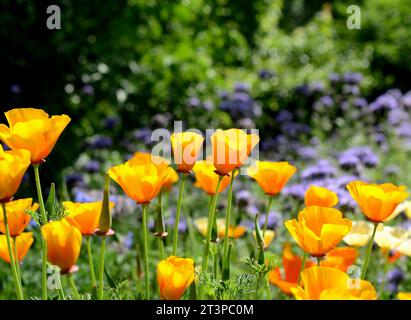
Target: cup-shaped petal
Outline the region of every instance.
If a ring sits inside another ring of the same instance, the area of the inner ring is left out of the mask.
[[[18,261],[21,262],[26,255],[33,242],[33,236],[32,232],[24,232],[15,237],[11,238],[11,244],[12,248],[13,256],[16,262],[15,251],[17,250]],[[0,256],[5,262],[10,263],[10,258],[8,250],[6,235],[0,235]]]
[[[352,279],[344,272],[338,269],[329,267],[321,267],[313,266],[313,267],[306,269],[301,273],[302,285],[291,289],[292,292],[297,300],[375,300],[377,297],[375,289],[370,282],[358,279]]]
[[[5,113],[6,118],[10,127],[0,123],[0,139],[12,149],[25,149],[31,152],[31,163],[39,163],[49,155],[56,143],[59,137],[71,119],[66,115],[53,116],[51,117],[44,111],[40,109],[24,108],[11,110]]]
[[[349,219],[343,218],[342,214],[338,209],[314,206],[309,206],[299,213],[298,220],[294,219],[286,221],[285,225],[293,238],[302,249],[313,256],[322,257],[338,245],[338,244],[351,229],[351,222]]]
[[[195,186],[205,191],[209,195],[214,195],[216,190],[219,178],[219,174],[215,173],[215,168],[212,162],[208,161],[197,161],[193,168],[195,175],[196,180],[195,182]],[[218,191],[219,193],[225,190],[228,185],[229,185],[230,181],[230,176],[224,176],[220,184]]]
[[[82,236],[80,230],[70,224],[64,219],[61,221],[56,221],[50,222],[42,226],[41,231],[46,242],[47,246],[47,258],[50,263],[59,267],[62,274],[69,272],[75,266],[79,256],[82,240]]]
[[[177,171],[182,172],[188,173],[193,167],[197,159],[203,144],[204,138],[200,135],[196,133],[187,131],[188,132],[175,133],[171,135],[171,141],[175,164],[177,165]]]
[[[175,256],[171,256],[166,259],[159,262],[157,266],[157,281],[160,289],[160,293],[161,299],[166,300],[179,300],[182,296],[187,288],[190,286],[193,281],[195,276],[194,271],[194,260],[187,258],[182,258]]]
[[[357,203],[366,217],[373,222],[382,222],[390,218],[390,216],[394,213],[397,206],[408,197],[405,186],[400,186],[398,187],[390,183],[379,184],[371,184],[361,181],[353,181],[346,186],[353,198]]]
[[[83,235],[93,235],[98,227],[102,206],[102,201],[96,202],[82,203],[76,202],[66,201],[62,203],[68,212],[68,214],[66,217],[67,222],[79,229]],[[114,202],[110,202],[110,208],[114,208]]]
[[[6,202],[10,200],[14,195],[17,191],[20,185],[22,179],[27,169],[30,165],[30,152],[26,150],[20,149],[14,150],[4,151],[2,146],[0,144],[0,182],[1,180],[0,189],[0,202]]]
[[[283,188],[296,171],[296,167],[295,167],[287,162],[276,162],[260,161],[256,161],[255,166],[249,168],[247,174],[252,178],[258,183],[265,193],[272,196],[278,194]]]
[[[308,188],[305,194],[305,205],[308,206],[332,207],[334,207],[338,202],[338,197],[336,193],[326,188],[313,185]]]
[[[232,171],[236,168],[240,168],[245,162],[250,155],[252,151],[259,141],[259,137],[255,134],[248,134],[244,131],[240,129],[219,130],[219,128],[211,137],[213,162],[218,174],[225,175]]]
[[[34,211],[36,211],[38,207],[38,203],[33,203],[31,198],[26,198],[13,201],[6,202],[6,211],[8,222],[10,234],[12,237],[18,235],[23,232],[26,227],[29,223],[31,219],[30,215],[25,211],[28,209]],[[0,232],[6,234],[5,229],[3,209],[0,205]]]

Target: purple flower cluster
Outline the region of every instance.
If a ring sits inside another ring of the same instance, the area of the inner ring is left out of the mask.
[[[339,155],[338,160],[340,167],[345,170],[351,170],[357,173],[359,169],[363,166],[370,168],[374,167],[378,164],[379,160],[378,156],[368,147],[353,147],[346,150]]]

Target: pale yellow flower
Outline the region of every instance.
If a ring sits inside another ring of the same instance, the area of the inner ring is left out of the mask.
[[[352,224],[352,229],[343,239],[344,242],[351,246],[357,247],[361,247],[366,245],[369,241],[372,235],[373,228],[373,224],[365,221],[353,221]]]
[[[391,250],[395,249],[407,239],[410,233],[405,229],[397,227],[385,226],[380,224],[377,229],[375,237],[375,241],[381,249]]]

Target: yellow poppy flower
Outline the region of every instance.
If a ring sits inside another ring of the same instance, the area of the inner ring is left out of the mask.
[[[361,247],[367,244],[371,238],[373,230],[373,224],[365,221],[353,221],[352,224],[352,228],[351,230],[343,239],[344,242],[351,246],[357,247]]]
[[[79,257],[82,240],[82,236],[80,230],[70,224],[64,219],[61,221],[55,221],[47,223],[41,227],[41,231],[46,242],[47,248],[47,258],[50,263],[57,266],[61,269],[61,274],[64,274],[72,272],[76,270],[76,263]]]
[[[331,267],[339,269],[342,271],[346,272],[349,267],[354,264],[358,255],[358,250],[354,248],[350,247],[338,247],[328,252],[324,259],[320,263],[320,265],[323,266]]]
[[[390,218],[397,206],[408,197],[405,186],[400,186],[398,187],[390,183],[379,184],[371,184],[360,181],[353,181],[346,186],[352,196],[368,219],[373,222],[382,222]]]
[[[8,202],[6,204],[6,211],[10,234],[11,237],[16,236],[23,232],[26,227],[29,223],[31,218],[29,214],[25,212],[28,209],[33,211],[37,211],[38,206],[37,202],[33,204],[31,198],[27,198]],[[5,229],[3,209],[0,205],[0,231],[4,234],[6,233]]]
[[[249,168],[247,174],[257,182],[266,194],[273,196],[280,192],[287,183],[288,181],[296,171],[296,167],[295,167],[287,162],[276,162],[260,161],[256,161],[255,166]]]
[[[173,152],[175,162],[177,166],[177,171],[186,173],[190,171],[193,167],[195,163],[203,144],[204,138],[200,135],[196,133],[187,131],[188,132],[175,133],[171,135],[171,141]]]
[[[208,223],[208,219],[207,217],[203,217],[194,220],[194,224],[202,236],[206,237]],[[241,237],[242,236],[243,236],[246,231],[245,227],[241,226],[229,226],[229,233],[228,237],[236,239]],[[225,219],[217,219],[216,223],[217,225],[217,229],[218,237],[220,238],[224,238],[225,236]]]
[[[215,168],[212,162],[208,161],[197,161],[193,168],[195,175],[196,180],[195,182],[195,186],[205,191],[209,195],[214,195],[219,179],[219,175],[215,173]],[[218,192],[220,193],[226,189],[230,182],[230,176],[224,176],[220,184]]]
[[[14,250],[17,249],[18,261],[21,262],[26,255],[33,242],[33,236],[32,232],[24,232],[15,237],[11,238],[11,245],[13,249],[13,256],[16,262]],[[0,256],[6,263],[10,263],[10,258],[8,250],[6,235],[0,235]],[[17,248],[15,249],[15,243]]]
[[[301,274],[302,285],[295,288],[291,288],[291,290],[297,300],[373,300],[377,299],[377,295],[373,286],[370,282],[358,279],[352,279],[344,272],[338,269],[327,267],[320,267],[314,266],[304,270]]]
[[[392,215],[389,218],[389,220],[403,212],[404,212],[408,219],[411,219],[411,201],[407,200],[399,204]],[[388,221],[387,219],[386,221]]]
[[[351,220],[342,217],[342,213],[338,209],[313,206],[310,206],[301,211],[298,216],[298,221],[294,219],[286,221],[285,224],[292,237],[304,251],[316,257],[321,257],[337,246],[342,239],[351,229]]]
[[[1,180],[0,189],[0,202],[6,202],[10,201],[19,188],[21,181],[27,169],[30,165],[30,152],[26,150],[19,149],[15,150],[4,151],[2,146],[0,143],[0,182]]]
[[[218,129],[211,137],[213,162],[217,172],[220,175],[225,175],[237,168],[240,168],[247,159],[256,145],[259,143],[259,137],[255,134],[248,134],[244,131],[240,129],[236,129],[222,130]]]
[[[179,300],[190,285],[193,281],[195,276],[194,271],[194,260],[187,258],[182,258],[174,256],[171,256],[166,259],[159,262],[157,266],[157,280],[160,290],[160,295],[161,299],[166,300]]]
[[[380,224],[377,229],[374,239],[378,246],[386,250],[391,250],[395,249],[408,238],[409,232],[405,229],[398,227],[385,226],[382,224]]]
[[[10,127],[0,123],[0,139],[12,149],[25,149],[31,152],[31,163],[35,164],[41,162],[49,155],[62,132],[71,120],[67,115],[62,115],[49,117],[47,113],[41,109],[26,108],[14,109],[4,113]]]
[[[397,294],[399,300],[411,300],[411,293],[407,292],[399,292],[398,295]]]
[[[69,213],[66,217],[67,222],[79,229],[82,235],[93,235],[98,227],[101,212],[102,208],[102,202],[76,203],[69,201],[63,201],[63,205]],[[114,207],[114,202],[110,202],[110,209]]]
[[[334,207],[338,202],[338,197],[336,193],[326,188],[313,185],[306,191],[305,196],[305,205],[308,206],[332,207]]]
[[[149,203],[154,198],[155,198],[161,189],[167,171],[168,165],[156,165],[149,163],[144,164],[140,159],[134,157],[123,164],[110,168],[108,171],[109,176],[117,183],[130,198],[140,204]]]

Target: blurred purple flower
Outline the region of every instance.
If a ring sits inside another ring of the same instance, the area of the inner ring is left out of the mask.
[[[363,75],[361,73],[353,72],[348,72],[344,74],[343,77],[344,82],[348,84],[355,85],[359,84],[362,80],[363,79]]]

